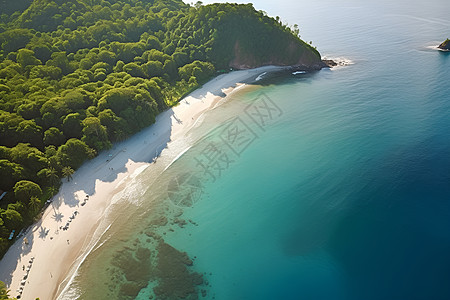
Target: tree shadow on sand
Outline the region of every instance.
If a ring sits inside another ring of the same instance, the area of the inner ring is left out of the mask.
[[[52,216],[53,219],[57,222],[62,222],[62,220],[64,216],[63,214],[59,212],[55,212]]]
[[[39,238],[44,239],[46,238],[49,232],[49,229],[46,228],[41,226],[39,230]]]
[[[72,177],[71,181],[65,182],[60,191],[53,199],[53,206],[56,211],[63,204],[72,207],[78,207],[84,200],[87,195],[94,195],[97,181],[106,182],[112,182],[117,179],[118,175],[127,171],[126,165],[129,161],[150,163],[157,158],[170,141],[171,129],[174,115],[172,110],[168,110],[157,116],[156,123],[122,142],[117,143],[110,149],[102,152],[98,156],[79,168]],[[134,149],[128,150],[126,146],[132,144]]]

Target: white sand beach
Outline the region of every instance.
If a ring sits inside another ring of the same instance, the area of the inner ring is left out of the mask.
[[[156,123],[125,141],[114,145],[112,149],[103,152],[96,158],[86,163],[76,171],[69,183],[65,178],[60,190],[45,211],[42,218],[26,231],[25,235],[17,240],[0,262],[0,280],[5,282],[11,291],[10,295],[14,297],[21,295],[21,299],[30,300],[38,297],[42,300],[55,299],[64,287],[61,283],[81,260],[77,259],[89,251],[88,246],[91,239],[114,195],[121,191],[139,172],[148,167],[152,167],[152,161],[157,155],[166,156],[165,148],[185,134],[194,126],[203,113],[215,107],[225,95],[231,92],[242,83],[254,79],[263,73],[280,69],[280,67],[269,66],[256,69],[233,72],[218,76],[182,100],[179,105],[160,114],[157,118]]]

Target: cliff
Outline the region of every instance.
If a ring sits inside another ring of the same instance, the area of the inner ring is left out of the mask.
[[[231,67],[237,69],[244,69],[257,67],[267,65],[292,65],[317,66],[321,64],[321,57],[319,52],[314,48],[300,39],[297,25],[291,28],[281,23],[278,18],[276,19],[269,17],[262,11],[256,11],[251,4],[244,5],[228,4],[216,4],[213,6],[225,12],[217,18],[214,23],[214,41],[212,49],[212,60],[222,67]]]

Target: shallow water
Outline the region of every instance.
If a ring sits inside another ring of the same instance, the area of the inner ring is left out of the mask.
[[[160,176],[149,168],[136,178],[135,186],[146,193],[131,203],[120,200],[104,224],[113,224],[100,243],[105,242],[87,258],[66,295],[66,299],[126,299],[124,294],[133,295],[142,287],[136,299],[149,299],[153,286],[183,291],[193,285],[191,274],[203,274],[204,284],[196,287],[206,291],[208,299],[450,299],[450,131],[450,55],[429,48],[445,38],[450,31],[449,6],[445,0],[423,2],[389,1],[377,2],[344,1],[338,4],[330,1],[256,1],[255,7],[280,16],[291,24],[298,23],[306,41],[311,38],[323,55],[349,58],[353,64],[335,69],[265,81],[234,94],[222,105],[208,114],[201,126],[194,130],[188,140],[197,142]],[[186,266],[183,255],[175,251],[166,251],[170,261],[181,262],[173,265],[163,264],[155,249],[161,249],[162,241],[187,254],[193,261],[193,266]],[[182,282],[176,288],[161,284],[171,269],[184,276],[171,280]],[[254,114],[255,104],[266,108],[265,118]],[[216,165],[206,170],[202,167],[208,162]],[[162,215],[168,216],[167,224],[161,219]]]

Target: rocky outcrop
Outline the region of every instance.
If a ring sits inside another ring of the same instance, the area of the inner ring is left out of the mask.
[[[447,39],[439,45],[438,48],[444,50],[450,51],[450,39]]]
[[[234,49],[234,57],[228,66],[236,70],[249,69],[269,65],[286,66],[295,65],[299,65],[317,68],[321,63],[320,56],[318,53],[310,51],[308,48],[302,48],[301,45],[292,43],[287,47],[285,55],[273,55],[270,59],[262,60],[251,52],[243,51],[243,50],[238,41],[235,42]],[[293,56],[297,56],[296,60],[287,59],[286,57],[291,57]]]
[[[322,60],[320,61],[308,64],[300,64],[294,65],[289,67],[289,72],[296,72],[303,71],[307,72],[316,71],[320,70],[324,68],[330,68],[334,67],[338,65],[339,64],[332,60]]]
[[[320,55],[306,49],[301,49],[304,51],[299,51],[299,45],[291,44],[288,51],[293,53],[296,51],[301,52],[294,64],[287,60],[283,56],[275,57],[275,56],[265,61],[259,62],[257,58],[248,53],[244,53],[237,41],[234,47],[234,59],[230,62],[229,66],[236,70],[250,69],[268,65],[289,66],[295,71],[310,71],[319,70],[323,68],[336,66],[337,64],[331,60],[320,60]]]

